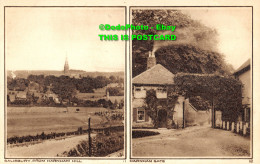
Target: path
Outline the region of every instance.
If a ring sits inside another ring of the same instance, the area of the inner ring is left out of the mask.
[[[88,139],[88,135],[87,134],[85,135],[75,136],[64,139],[58,140],[47,140],[43,142],[38,144],[20,147],[8,147],[7,150],[7,157],[18,157],[22,158],[31,157],[38,157],[36,158],[45,157],[56,157],[57,155],[69,150],[72,148],[74,148],[81,140],[85,140]]]
[[[216,157],[249,157],[250,153],[250,139],[241,136],[232,132],[219,129],[213,129],[209,127],[201,127],[192,127],[184,129],[178,130],[155,130],[161,133],[160,135],[134,139],[132,141],[132,156],[135,157]]]

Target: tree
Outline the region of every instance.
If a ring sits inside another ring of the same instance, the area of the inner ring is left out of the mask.
[[[173,34],[177,36],[177,41],[168,41],[140,40],[134,39],[132,43],[132,57],[133,65],[132,63],[133,77],[141,73],[146,70],[146,63],[148,55],[148,51],[154,51],[157,59],[157,63],[160,63],[174,73],[179,72],[202,73],[213,73],[218,72],[222,74],[229,74],[232,68],[224,62],[222,54],[217,53],[216,43],[218,42],[217,37],[217,31],[204,25],[198,21],[191,19],[192,18],[178,10],[166,10],[162,9],[154,10],[144,10],[138,9],[133,11],[133,25],[146,25],[150,27],[156,27],[157,24],[172,25],[176,26],[174,32],[163,32],[159,31],[155,28],[147,30],[134,30],[133,35],[141,35],[148,34],[152,35],[157,34]]]
[[[236,121],[238,117],[242,111],[242,100],[241,89],[242,85],[240,81],[231,77],[227,76],[211,75],[189,75],[182,74],[175,76],[174,80],[175,82],[177,92],[185,93],[185,97],[187,98],[195,96],[199,96],[203,99],[211,103],[211,108],[213,105],[214,110],[218,110],[222,111],[222,120]]]
[[[110,82],[112,83],[116,82],[116,77],[112,75],[109,77]]]
[[[219,73],[222,75],[227,74],[231,74],[228,71],[222,55],[216,52],[209,51],[203,50],[197,47],[190,45],[169,45],[171,46],[166,46],[159,49],[156,53],[157,64],[158,63],[160,63],[173,73],[183,72],[186,73],[202,73],[206,74],[213,73]]]

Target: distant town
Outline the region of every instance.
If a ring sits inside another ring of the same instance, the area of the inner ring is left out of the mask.
[[[69,68],[69,63],[66,57],[63,71],[7,71],[7,106],[22,106],[20,105],[32,106],[82,106],[99,107],[122,108],[124,103],[123,101],[124,97],[124,72],[88,72],[81,70],[74,70]]]

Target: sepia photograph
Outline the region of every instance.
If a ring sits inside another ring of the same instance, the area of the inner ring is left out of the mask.
[[[100,31],[99,24],[126,24],[126,7],[76,7],[56,6],[14,7],[5,7],[5,98],[5,141],[5,158],[70,158],[114,158],[125,159],[125,148],[125,80],[126,46],[125,42],[108,42],[100,40],[99,35],[125,34],[125,31]]]
[[[146,30],[133,30],[132,34],[141,37],[153,35],[152,39],[135,39],[131,41],[130,61],[132,70],[131,85],[131,144],[130,155],[132,159],[141,158],[146,158],[150,159],[159,158],[239,158],[252,159],[252,132],[253,125],[252,118],[252,60],[253,54],[252,7],[137,7],[131,6],[130,11],[130,23],[136,26],[144,25],[150,28]],[[168,40],[169,36],[175,36],[176,40]]]

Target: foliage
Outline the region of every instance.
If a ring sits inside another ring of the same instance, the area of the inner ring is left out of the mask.
[[[110,120],[124,120],[124,114],[122,112],[112,111],[103,111],[101,112],[96,112],[94,113],[95,115],[105,117],[109,119]]]
[[[90,77],[90,76],[79,79],[71,78],[68,76],[63,76],[57,77],[52,75],[48,76],[40,75],[29,75],[27,79],[21,78],[17,78],[13,79],[9,77],[7,79],[7,85],[8,89],[18,91],[24,91],[29,85],[37,91],[41,93],[50,93],[52,92],[58,95],[61,105],[63,101],[67,101],[69,105],[74,103],[77,104],[83,104],[85,103],[75,97],[77,91],[84,93],[93,93],[95,89],[104,87],[108,84],[114,82],[122,82],[123,80],[122,78],[111,76],[108,78],[104,76]],[[37,105],[55,105],[54,101],[50,99],[43,99],[41,102],[37,103],[38,97],[34,96],[34,94],[28,92],[27,98],[26,102],[17,101],[10,104],[27,104],[27,105],[32,103]],[[112,96],[115,95],[122,95],[123,88],[109,88],[111,92]],[[93,102],[84,102],[88,104]],[[93,106],[92,104],[88,106]]]
[[[106,91],[108,91],[110,96],[124,96],[124,89],[120,87],[110,87],[106,89],[108,90]]]
[[[158,99],[156,96],[156,91],[152,89],[147,91],[146,93],[145,104],[146,104],[145,109],[147,112],[148,116],[152,119],[154,127],[157,128],[159,124],[158,113],[160,109],[166,110],[167,114],[169,120],[172,120],[173,112],[175,105],[177,101],[178,95],[176,95],[173,91],[173,89],[169,87],[167,90],[167,101]],[[171,126],[173,125],[169,125],[167,126]],[[161,108],[158,107],[160,106]]]
[[[109,135],[104,135],[106,134],[98,133],[97,136],[92,139],[91,150],[92,151],[90,155],[89,150],[89,145],[88,141],[83,141],[74,148],[68,151],[69,152],[65,151],[63,154],[63,156],[72,157],[83,157],[90,156],[99,157],[103,157],[107,155],[115,152],[124,148],[124,137],[123,133],[109,133]]]
[[[221,74],[225,74],[229,71],[227,69],[222,55],[218,53],[210,51],[203,50],[197,47],[190,45],[169,45],[171,46],[166,46],[159,49],[156,53],[156,58],[158,62],[164,66],[169,70],[174,73],[182,72],[187,73],[215,73],[217,72]]]
[[[16,89],[14,90],[20,91],[24,91],[29,84],[29,80],[23,78],[19,78],[13,79],[9,77],[7,77],[7,88],[12,90]]]
[[[146,96],[145,100],[146,106],[145,110],[147,110],[147,113],[152,120],[153,122],[154,127],[157,128],[158,126],[158,100],[156,96],[156,91],[154,90],[149,90],[146,92]]]
[[[190,97],[189,100],[189,101],[196,109],[201,110],[209,110],[211,107],[210,101],[208,101],[199,96],[192,96],[194,97]]]
[[[202,73],[212,73],[219,72],[222,74],[229,74],[233,70],[232,66],[225,64],[222,55],[216,52],[217,50],[216,46],[217,40],[217,34],[216,30],[204,25],[198,21],[191,19],[191,17],[178,10],[166,10],[162,9],[154,10],[145,10],[139,9],[133,10],[132,17],[133,25],[146,25],[150,27],[156,27],[157,24],[170,25],[176,26],[174,33],[168,32],[163,32],[159,31],[155,28],[147,30],[133,30],[134,35],[152,34],[150,35],[159,34],[157,35],[166,34],[174,34],[178,37],[176,41],[158,41],[148,40],[142,41],[134,39],[132,45],[132,57],[133,65],[132,63],[133,77],[141,73],[146,70],[146,63],[148,55],[148,51],[154,51],[157,59],[157,63],[161,63],[163,65],[173,73],[179,72]]]
[[[132,131],[132,138],[140,138],[150,136],[157,135],[161,134],[159,132],[147,131],[133,130]]]
[[[241,98],[242,98],[241,91],[241,82],[240,82],[232,77],[215,75],[199,75],[189,74],[191,75],[184,74],[175,76],[174,80],[177,88],[175,89],[179,92],[184,93],[186,97],[200,96],[201,98],[210,102],[214,104],[214,109],[222,111],[222,120],[236,121],[238,116],[241,112],[242,107],[242,103]]]

